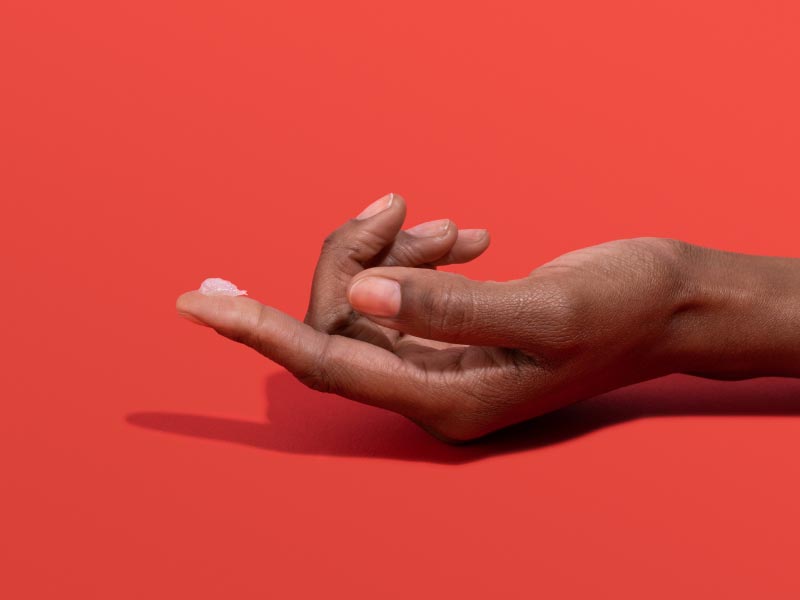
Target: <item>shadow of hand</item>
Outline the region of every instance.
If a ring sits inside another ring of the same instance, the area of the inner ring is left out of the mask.
[[[267,378],[267,423],[206,416],[161,412],[141,412],[128,415],[127,422],[143,428],[192,437],[223,441],[279,452],[306,454],[378,458],[451,464],[465,463],[500,454],[526,451],[567,441],[606,427],[645,417],[672,416],[800,416],[800,381],[789,379],[760,379],[737,382],[708,381],[685,376],[673,376],[625,388],[575,404],[464,445],[452,446],[439,442],[400,415],[306,388],[285,371]]]

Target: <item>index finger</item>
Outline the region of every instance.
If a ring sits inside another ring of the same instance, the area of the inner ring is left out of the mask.
[[[339,394],[348,398],[397,412],[413,419],[421,419],[430,407],[432,395],[425,393],[424,373],[418,368],[383,348],[361,341],[320,332],[280,311],[247,297],[207,296],[192,290],[180,296],[175,304],[179,314],[196,322],[211,327],[223,336],[251,347],[268,358],[282,365],[305,384],[317,390]]]

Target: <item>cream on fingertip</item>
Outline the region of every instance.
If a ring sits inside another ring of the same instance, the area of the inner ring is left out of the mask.
[[[202,294],[208,296],[236,296],[247,295],[247,291],[238,289],[236,285],[227,280],[219,278],[207,278],[202,283],[198,291]]]

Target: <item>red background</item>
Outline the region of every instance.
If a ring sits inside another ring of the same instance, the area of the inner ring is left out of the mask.
[[[0,9],[0,191],[2,199],[2,505],[0,594],[5,598],[130,598],[689,597],[798,598],[800,382],[775,379],[726,384],[673,376],[585,402],[472,447],[445,447],[393,414],[305,390],[273,363],[174,316],[174,298],[209,275],[229,278],[262,300],[301,318],[321,239],[386,191],[401,192],[409,202],[409,223],[450,216],[462,227],[489,227],[494,244],[485,257],[459,270],[476,278],[516,278],[564,251],[615,238],[652,234],[752,253],[799,255],[800,9],[792,0],[713,1],[703,0],[512,2],[117,2],[5,0]]]

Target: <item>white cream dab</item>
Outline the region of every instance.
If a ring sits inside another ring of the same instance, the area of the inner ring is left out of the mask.
[[[203,281],[199,289],[199,292],[205,295],[212,296],[234,296],[247,295],[247,290],[239,290],[236,285],[229,281],[219,278],[208,278]]]

